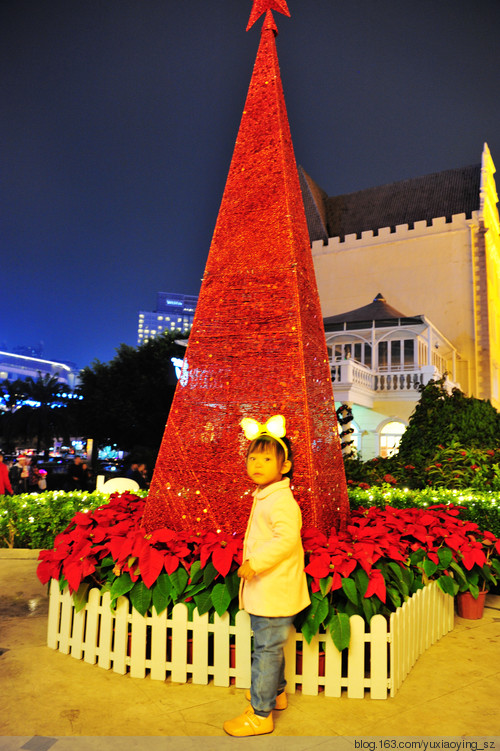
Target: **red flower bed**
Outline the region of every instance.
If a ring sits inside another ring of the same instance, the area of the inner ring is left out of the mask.
[[[348,617],[357,612],[368,620],[376,613],[387,615],[431,579],[436,579],[443,590],[450,594],[467,590],[475,594],[489,582],[495,583],[500,573],[500,541],[490,532],[481,532],[475,523],[460,519],[460,508],[441,504],[423,509],[370,508],[353,511],[347,528],[327,535],[313,528],[303,529],[303,543],[306,556],[305,568],[311,593],[311,606],[301,614],[298,624],[309,639],[322,624],[329,629],[338,648],[345,646]],[[237,569],[241,563],[243,536],[207,532],[194,535],[162,528],[148,535],[140,526],[146,500],[128,493],[111,495],[109,503],[90,513],[78,512],[68,527],[56,537],[53,550],[41,551],[37,574],[43,584],[54,578],[74,592],[82,603],[90,585],[110,589],[113,603],[119,595],[128,595],[136,608],[144,614],[152,605],[159,611],[177,602],[185,602],[203,612],[213,609],[220,615],[227,610],[234,614],[238,606],[238,584]]]

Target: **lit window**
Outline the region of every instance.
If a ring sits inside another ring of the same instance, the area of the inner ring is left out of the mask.
[[[380,432],[380,456],[385,458],[397,454],[402,435],[405,431],[406,427],[404,423],[397,421],[391,421],[384,425]]]

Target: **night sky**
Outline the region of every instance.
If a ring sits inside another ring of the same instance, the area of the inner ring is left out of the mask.
[[[82,368],[96,359],[109,361],[122,341],[135,346],[138,310],[154,310],[157,291],[198,293],[257,50],[262,19],[245,33],[252,0],[2,0],[0,7],[0,221],[1,284],[0,349],[44,343],[44,357],[72,361]],[[500,0],[288,0],[291,18],[274,13],[279,30],[277,45],[296,159],[330,196],[479,162],[485,140],[500,170]]]

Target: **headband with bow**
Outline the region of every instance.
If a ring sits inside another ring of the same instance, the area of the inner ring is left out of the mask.
[[[285,443],[281,440],[286,434],[285,418],[281,415],[274,415],[267,420],[265,424],[261,424],[256,420],[252,418],[243,418],[240,423],[246,438],[250,440],[254,440],[261,436],[269,436],[279,442],[285,450],[285,462],[288,458],[288,449]]]

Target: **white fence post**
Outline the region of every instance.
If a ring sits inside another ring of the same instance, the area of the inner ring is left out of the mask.
[[[192,671],[192,679],[193,683],[204,685],[208,684],[209,647],[209,614],[207,612],[200,616],[196,609],[193,614],[192,649],[192,660],[193,664]]]
[[[249,688],[251,681],[251,634],[250,617],[246,611],[241,610],[236,614],[235,623],[235,645],[234,649],[235,657],[235,685],[239,688]]]

